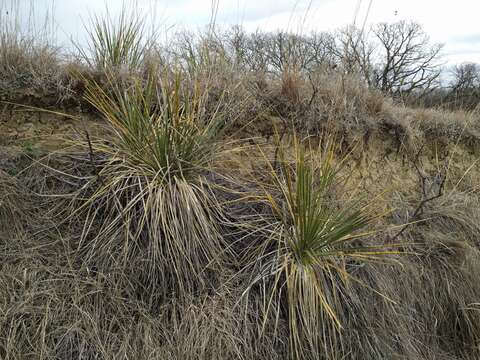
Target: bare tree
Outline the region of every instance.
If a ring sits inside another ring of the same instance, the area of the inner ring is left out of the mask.
[[[452,79],[449,86],[450,91],[447,97],[451,106],[457,108],[464,108],[470,110],[476,108],[480,102],[480,65],[473,63],[464,63],[455,66],[452,71]]]
[[[334,36],[335,40],[335,45],[329,49],[336,57],[338,62],[341,66],[343,71],[350,74],[357,74],[361,75],[370,87],[372,84],[372,76],[373,72],[372,57],[374,54],[375,49],[374,45],[361,29],[351,26],[349,26],[336,32]]]
[[[455,66],[452,71],[453,78],[450,84],[452,91],[455,91],[476,88],[480,86],[480,66],[475,63],[464,63]]]
[[[289,70],[294,69],[308,72],[319,66],[326,64],[331,66],[334,60],[334,56],[331,51],[330,42],[334,41],[332,36],[327,33],[313,33],[309,35],[299,35],[281,31],[273,33],[267,33],[258,31],[253,33],[247,33],[239,26],[231,28],[228,32],[222,34],[224,42],[227,48],[227,52],[234,63],[248,70],[256,71],[260,70],[278,74],[287,69]]]
[[[384,23],[380,23],[373,28],[373,32],[379,44],[378,60],[375,65],[375,72],[374,77],[375,85],[385,92],[394,95],[410,94],[415,91],[419,91],[424,92],[433,88],[436,81],[439,77],[441,70],[441,65],[439,62],[439,56],[443,45],[437,44],[431,44],[429,38],[418,23],[401,21],[392,24]]]
[[[270,67],[275,71],[281,72],[286,69],[295,69],[301,71],[310,71],[314,68],[332,60],[332,55],[329,51],[327,44],[330,39],[327,33],[316,33],[309,35],[299,35],[280,31],[275,33],[265,34],[266,45],[265,49]]]
[[[319,33],[312,33],[309,37],[305,38],[309,45],[310,53],[310,60],[307,64],[307,68],[310,70],[321,67],[333,68],[336,67],[336,56],[331,50],[334,46],[335,40],[333,35],[327,32],[321,32]]]
[[[268,46],[267,34],[257,31],[251,34],[246,34],[243,30],[239,29],[237,31],[242,34],[241,36],[237,35],[236,53],[239,55],[242,67],[243,66],[248,70],[266,72],[269,66],[269,61],[267,53],[267,44]]]

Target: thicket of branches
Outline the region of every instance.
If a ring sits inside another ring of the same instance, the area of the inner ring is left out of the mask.
[[[280,74],[285,70],[309,73],[319,68],[334,69],[341,72],[358,74],[368,86],[382,90],[384,93],[395,96],[405,96],[416,93],[426,93],[437,87],[441,68],[441,53],[442,45],[432,43],[420,24],[413,22],[400,21],[396,23],[380,23],[369,29],[361,29],[350,26],[334,32],[327,32],[298,35],[281,31],[274,33],[255,32],[247,33],[239,27],[201,39],[202,46],[208,46],[209,52],[216,52],[233,64],[252,71],[264,71],[274,74]],[[195,54],[193,39],[183,36],[177,49],[193,58]]]
[[[234,27],[227,31],[210,34],[206,37],[195,38],[192,34],[179,36],[174,47],[169,49],[168,54],[198,62],[199,54],[207,55],[209,62],[221,60],[244,71],[280,76],[286,72],[298,72],[308,76],[319,69],[357,76],[367,87],[380,90],[385,94],[403,102],[425,106],[441,106],[449,108],[471,110],[475,109],[480,99],[480,68],[477,64],[469,63],[459,64],[451,69],[447,69],[442,58],[442,44],[433,43],[420,24],[414,22],[401,21],[394,23],[380,23],[366,29],[349,26],[333,32],[318,32],[307,34],[295,34],[281,31],[270,33],[258,31],[249,34],[240,27]],[[441,80],[441,74],[447,75]]]

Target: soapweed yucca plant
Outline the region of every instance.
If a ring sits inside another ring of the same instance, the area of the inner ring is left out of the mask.
[[[370,228],[382,213],[372,203],[357,198],[355,189],[348,195],[344,169],[347,157],[342,160],[335,160],[335,142],[333,138],[320,144],[318,148],[303,145],[295,139],[293,160],[287,157],[285,145],[279,145],[276,161],[270,167],[270,185],[263,184],[265,200],[271,210],[272,218],[266,218],[271,225],[264,242],[248,261],[257,269],[247,293],[256,287],[262,289],[265,305],[265,319],[270,319],[285,316],[288,322],[290,351],[292,358],[299,359],[337,358],[338,345],[337,340],[341,339],[342,321],[336,310],[343,307],[341,299],[345,297],[349,285],[361,283],[349,273],[349,264],[373,260],[389,252],[380,247],[365,245],[362,240],[371,232]]]
[[[129,11],[124,7],[118,17],[113,17],[109,14],[103,17],[96,16],[92,17],[89,26],[85,27],[88,35],[88,46],[84,49],[80,46],[77,47],[83,59],[93,68],[100,71],[124,71],[129,72],[137,70],[141,64],[150,45],[152,44],[154,36],[147,36],[141,17],[132,11]]]
[[[93,189],[87,201],[80,205],[79,211],[87,215],[78,251],[87,265],[108,272],[115,268],[125,273],[131,272],[133,278],[151,294],[155,287],[155,294],[164,295],[173,292],[181,295],[209,284],[211,271],[220,265],[223,251],[222,238],[218,224],[222,214],[222,208],[215,196],[209,181],[210,165],[215,156],[221,153],[221,139],[224,120],[217,111],[205,112],[206,94],[193,83],[184,84],[180,74],[174,76],[127,85],[112,81],[108,93],[98,84],[90,83],[86,92],[86,99],[97,109],[110,125],[112,137],[104,140],[90,140],[87,148],[95,165],[96,174],[83,189]]]

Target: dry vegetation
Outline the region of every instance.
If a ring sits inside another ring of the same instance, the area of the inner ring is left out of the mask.
[[[296,37],[289,38],[290,54],[279,51],[279,36],[258,33],[250,36],[238,31],[177,36],[167,48],[146,39],[141,23],[124,14],[118,19],[93,18],[90,44],[76,61],[61,61],[58,51],[48,44],[4,28],[0,40],[0,89],[4,102],[0,126],[0,359],[476,359],[480,358],[480,200],[478,177],[480,122],[477,112],[408,108],[370,86],[343,61],[332,67],[333,50],[315,43],[316,62],[302,62]],[[349,52],[351,37],[343,38]]]

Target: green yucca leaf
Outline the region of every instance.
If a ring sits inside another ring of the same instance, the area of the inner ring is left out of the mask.
[[[287,241],[297,260],[306,263],[318,262],[322,256],[331,252],[332,246],[343,252],[351,251],[345,245],[345,240],[352,234],[364,228],[375,218],[367,208],[357,209],[355,204],[339,209],[334,207],[331,196],[339,170],[333,163],[333,149],[329,149],[323,154],[316,153],[309,156],[321,156],[321,160],[309,161],[306,157],[305,150],[297,147],[295,161],[293,165],[283,158],[281,162],[281,176],[274,176],[276,187],[281,190],[282,199],[273,201],[273,196],[268,195],[273,209],[284,209],[280,215],[287,234]],[[280,201],[283,205],[273,202]]]
[[[127,87],[114,81],[110,82],[111,95],[107,94],[100,85],[93,83],[88,86],[86,99],[98,109],[111,125],[116,135],[115,140],[122,157],[128,159],[134,164],[141,164],[145,169],[154,174],[158,172],[166,176],[176,175],[187,176],[190,171],[204,167],[215,153],[217,141],[221,135],[223,128],[223,120],[216,112],[211,118],[205,118],[203,112],[205,99],[198,89],[188,90],[181,87],[179,74],[172,80],[164,79],[158,84],[151,79],[144,85],[138,81],[131,86]]]

